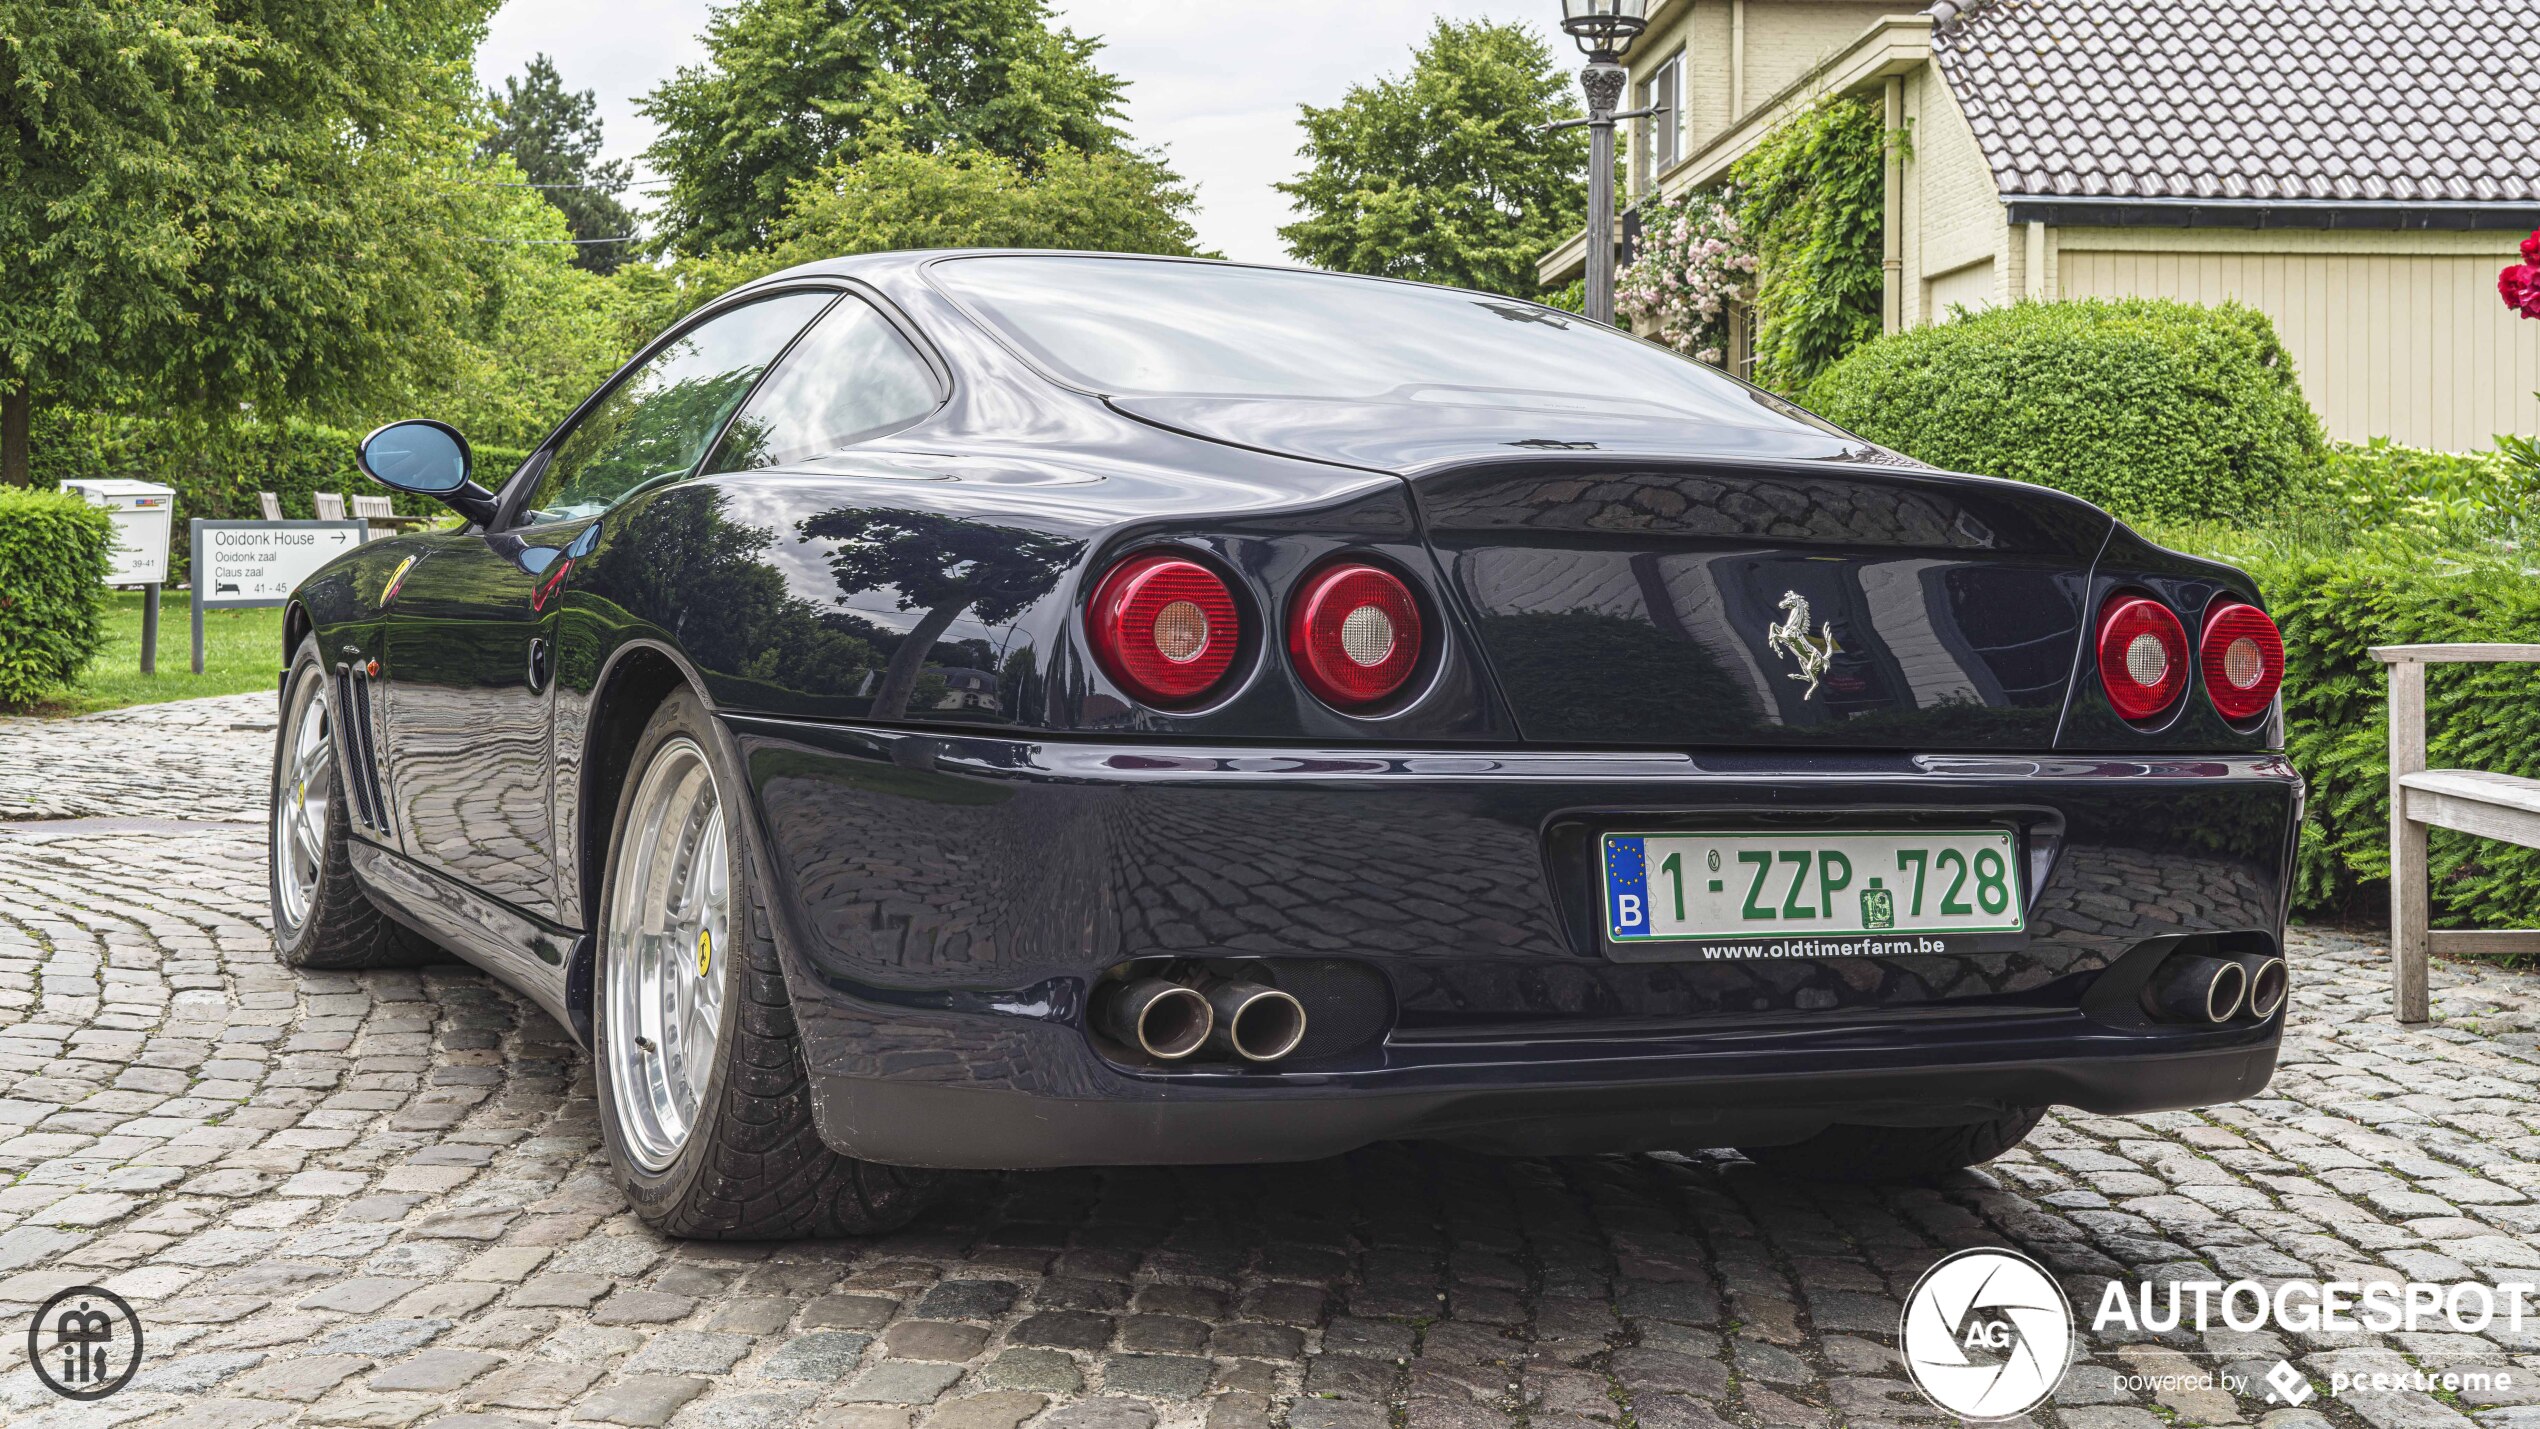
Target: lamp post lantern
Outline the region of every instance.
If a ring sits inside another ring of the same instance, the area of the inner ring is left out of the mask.
[[[1585,293],[1585,314],[1592,320],[1610,324],[1614,317],[1616,195],[1614,189],[1616,122],[1665,111],[1663,106],[1618,113],[1628,76],[1620,61],[1623,52],[1646,27],[1650,0],[1563,0],[1562,26],[1590,61],[1580,74],[1589,112],[1587,119],[1552,126],[1560,129],[1585,124],[1591,135]]]

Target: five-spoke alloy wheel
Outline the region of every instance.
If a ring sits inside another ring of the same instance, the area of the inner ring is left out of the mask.
[[[635,742],[617,805],[598,909],[593,976],[593,1040],[603,1136],[616,1180],[640,1216],[671,1235],[758,1240],[875,1233],[902,1224],[928,1203],[932,1177],[864,1162],[830,1149],[814,1124],[809,1081],[764,902],[755,889],[742,835],[746,790],[726,737],[695,693],[683,688],[665,698]]]
[[[608,1038],[619,1128],[631,1157],[648,1171],[664,1170],[685,1144],[699,1116],[719,1047],[731,952],[731,895],[725,818],[705,752],[695,741],[681,735],[658,748],[633,797],[619,876],[608,911],[606,942],[600,955],[609,961]]]
[[[325,870],[328,818],[336,789],[330,699],[323,677],[295,682],[292,708],[286,709],[279,730],[272,815],[273,892],[277,924],[295,930],[306,923]]]

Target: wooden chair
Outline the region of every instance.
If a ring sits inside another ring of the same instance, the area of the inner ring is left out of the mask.
[[[345,497],[339,493],[325,492],[314,492],[312,496],[315,518],[324,521],[338,521],[347,519]]]
[[[349,498],[353,516],[366,522],[369,528],[368,539],[430,524],[429,517],[396,514],[393,509],[393,498],[385,495],[356,495]]]
[[[262,519],[269,521],[279,521],[284,519],[278,496],[271,492],[259,491],[258,496]]]
[[[2524,847],[2540,848],[2540,780],[2480,771],[2428,769],[2425,698],[2427,665],[2441,663],[2540,663],[2540,645],[2442,644],[2374,648],[2371,653],[2387,666],[2392,889],[2391,914],[2397,1019],[2406,1024],[2429,1020],[2428,954],[2499,955],[2540,953],[2540,930],[2431,930],[2427,831],[2438,826]]]

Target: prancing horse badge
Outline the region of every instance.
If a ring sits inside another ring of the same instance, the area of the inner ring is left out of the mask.
[[[1807,682],[1802,701],[1815,696],[1833,655],[1840,649],[1833,635],[1830,621],[1823,623],[1815,639],[1810,636],[1810,608],[1806,599],[1795,591],[1785,593],[1778,606],[1786,613],[1786,619],[1768,628],[1768,648],[1775,653],[1795,657],[1800,668],[1788,678]]]

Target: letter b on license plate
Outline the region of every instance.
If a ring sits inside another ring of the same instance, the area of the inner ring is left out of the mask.
[[[1736,957],[1827,956],[1926,949],[1930,940],[1898,937],[1899,947],[1880,946],[1889,934],[2019,932],[2025,924],[2015,836],[2007,830],[1892,833],[1775,833],[1607,834],[1601,837],[1606,933],[1616,943],[1691,941],[1752,944]]]

